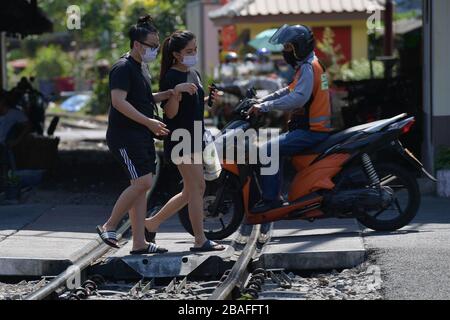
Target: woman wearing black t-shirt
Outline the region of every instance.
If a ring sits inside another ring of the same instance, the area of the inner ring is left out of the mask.
[[[97,231],[104,242],[113,247],[118,247],[118,242],[116,230],[124,215],[129,212],[132,224],[133,238],[133,247],[131,254],[162,253],[168,251],[152,243],[146,243],[144,222],[147,210],[146,192],[151,188],[153,175],[156,170],[156,154],[153,140],[155,136],[163,137],[170,133],[165,124],[155,119],[154,111],[158,102],[165,101],[175,94],[175,90],[169,90],[159,93],[153,94],[147,64],[155,60],[159,50],[159,39],[158,32],[150,16],[145,16],[135,25],[129,31],[131,51],[120,59],[111,69],[110,76],[111,105],[107,135],[107,142],[109,149],[122,166],[130,180],[131,184],[121,195],[115,205],[110,218],[103,226],[97,226]]]
[[[147,231],[154,234],[162,222],[166,220],[188,204],[188,210],[195,237],[195,243],[191,251],[203,251],[224,250],[223,246],[209,240],[205,237],[203,226],[203,196],[205,189],[202,158],[203,144],[204,120],[203,116],[206,99],[199,73],[192,69],[197,62],[197,43],[195,35],[188,31],[177,31],[165,40],[163,47],[163,52],[160,79],[160,86],[161,90],[175,89],[175,94],[162,104],[164,111],[164,121],[171,132],[170,136],[166,137],[164,145],[166,157],[170,158],[176,165],[183,179],[184,188],[182,192],[174,197],[162,208],[160,212],[146,221]],[[182,141],[171,141],[176,140],[181,136]],[[186,92],[181,94],[180,87]],[[183,142],[183,138],[189,140]],[[214,98],[218,98],[215,93]],[[186,148],[177,148],[181,146]]]

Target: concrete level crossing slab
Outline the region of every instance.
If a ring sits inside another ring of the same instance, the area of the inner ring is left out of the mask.
[[[47,205],[16,205],[12,206],[0,206],[0,236],[9,236],[15,233],[34,221],[45,213],[51,209],[51,207]]]
[[[29,206],[18,206],[0,207],[0,276],[49,276],[58,274],[73,262],[88,252],[91,247],[98,243],[99,238],[95,231],[95,226],[104,222],[110,214],[111,208],[103,206],[60,206],[52,208],[44,205],[33,205]],[[307,269],[323,269],[346,268],[359,264],[364,260],[365,252],[360,235],[360,229],[356,222],[351,220],[326,220],[312,223],[297,221],[279,222],[275,223],[272,239],[263,250],[260,258],[266,268]],[[204,268],[206,262],[211,262],[210,269],[206,268],[203,272],[211,272],[225,261],[233,261],[235,257],[235,246],[231,246],[237,234],[219,242],[228,246],[227,250],[219,252],[193,253],[189,250],[194,245],[192,236],[183,229],[176,216],[162,225],[156,238],[158,244],[168,249],[169,253],[161,255],[146,255],[140,256],[130,255],[132,244],[130,239],[108,259],[116,262],[120,261],[141,274],[150,277],[165,277],[184,276],[201,267]]]
[[[0,228],[4,235],[0,242],[0,276],[54,276],[65,270],[68,266],[88,252],[98,239],[95,227],[98,223],[103,223],[110,213],[111,208],[103,206],[61,206],[53,207],[39,206],[0,207],[0,215],[8,218],[0,220]]]
[[[179,222],[177,217],[173,217],[162,225],[156,236],[156,241],[158,245],[169,250],[169,252],[162,254],[132,255],[129,253],[132,249],[132,241],[128,241],[123,247],[115,252],[105,263],[111,265],[115,265],[119,263],[124,263],[140,275],[147,278],[162,278],[182,276],[186,276],[206,262],[211,261],[215,266],[222,261],[229,260],[233,255],[235,250],[232,245],[233,235],[226,239],[218,242],[224,245],[226,249],[222,251],[204,252],[199,253],[191,252],[190,248],[194,246],[194,240],[193,236],[186,232]],[[115,276],[121,276],[116,273]]]
[[[361,235],[361,228],[355,220],[340,220],[330,219],[328,220],[316,221],[312,223],[301,221],[285,221],[275,223],[271,239],[264,248],[260,257],[260,263],[267,269],[276,269],[280,268],[290,270],[326,270],[352,268],[364,262],[366,253]]]

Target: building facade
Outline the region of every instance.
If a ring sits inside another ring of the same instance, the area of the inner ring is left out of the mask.
[[[335,35],[335,42],[340,45],[344,56],[344,62],[348,62],[354,59],[368,58],[368,31],[367,24],[368,18],[377,11],[381,12],[385,8],[376,1],[370,0],[360,0],[356,1],[348,0],[337,1],[333,0],[312,1],[304,0],[274,0],[270,1],[260,0],[232,0],[219,9],[211,12],[209,16],[216,26],[223,26],[234,25],[236,29],[238,35],[248,32],[251,39],[262,31],[279,27],[284,24],[305,24],[312,28],[317,38],[321,41],[324,29],[328,27],[332,29]]]
[[[424,101],[425,129],[424,154],[426,166],[430,169],[434,169],[434,163],[435,156],[441,147],[450,147],[450,65],[449,61],[450,55],[450,37],[449,33],[450,27],[450,1],[446,0],[424,0],[423,7],[424,31],[424,61],[423,66],[424,70]]]

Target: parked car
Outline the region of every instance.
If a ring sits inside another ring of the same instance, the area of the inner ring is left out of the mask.
[[[78,112],[87,106],[92,97],[92,95],[88,94],[77,94],[72,96],[66,100],[61,104],[61,109],[65,111],[72,112]]]

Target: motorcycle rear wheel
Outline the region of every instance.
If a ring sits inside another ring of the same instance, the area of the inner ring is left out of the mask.
[[[416,216],[420,206],[421,200],[421,196],[418,184],[416,178],[408,171],[398,165],[389,163],[390,164],[383,164],[375,165],[379,177],[382,182],[390,178],[394,180],[384,185],[391,187],[394,191],[394,201],[390,208],[376,212],[366,212],[363,216],[359,216],[357,219],[361,224],[370,229],[383,232],[390,232],[398,230],[409,224]],[[390,213],[389,211],[396,211],[400,214],[392,219],[382,220],[381,217]]]

